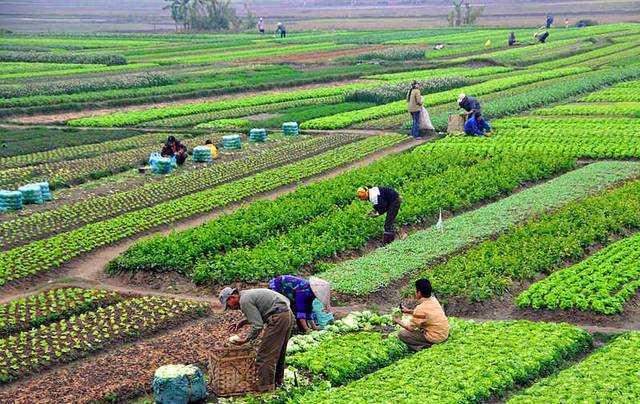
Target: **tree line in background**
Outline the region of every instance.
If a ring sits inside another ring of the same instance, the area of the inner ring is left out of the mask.
[[[176,25],[176,31],[181,30],[203,30],[226,31],[233,30],[237,31],[255,27],[257,23],[257,17],[251,11],[247,3],[244,3],[245,11],[245,16],[242,18],[238,16],[230,0],[163,0],[167,3],[163,9],[170,11],[171,17]]]
[[[229,0],[164,0],[167,4],[162,9],[170,11],[171,17],[176,26],[176,31],[199,30],[227,31],[232,30],[237,31],[255,28],[257,21],[257,17],[250,9],[248,4],[244,3],[245,17],[238,16],[236,10]],[[483,12],[486,6],[472,6],[468,0],[452,0],[452,9],[447,17],[450,26],[454,27],[474,25]],[[355,6],[357,0],[351,0],[351,5]],[[422,0],[415,0],[416,4]]]
[[[470,25],[474,24],[484,11],[485,6],[472,6],[468,0],[453,0],[452,3],[453,8],[447,17],[450,26],[454,27]]]

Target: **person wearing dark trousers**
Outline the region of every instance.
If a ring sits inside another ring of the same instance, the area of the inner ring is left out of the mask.
[[[549,29],[550,29],[553,24],[554,20],[554,17],[550,14],[548,14],[546,20],[546,28]]]
[[[383,244],[388,244],[395,240],[395,221],[401,205],[401,198],[397,191],[389,187],[362,187],[357,190],[358,198],[363,201],[367,200],[373,204],[373,210],[370,214],[375,217],[386,213],[384,228]]]
[[[255,363],[258,381],[257,392],[272,391],[283,384],[285,364],[286,348],[291,335],[294,319],[289,300],[279,293],[268,289],[250,289],[241,291],[231,287],[226,287],[220,292],[219,299],[224,310],[241,310],[246,318],[230,326],[228,331],[235,332],[248,323],[253,327],[247,337],[234,339],[233,344],[242,345],[256,339],[262,334],[261,341],[257,354]]]
[[[508,38],[508,45],[510,46],[514,46],[516,43],[517,42],[516,37],[514,32],[511,32]]]
[[[411,135],[416,139],[420,139],[420,111],[423,105],[423,101],[420,90],[421,86],[419,82],[414,80],[407,94],[407,99],[408,111],[412,118],[412,124]]]
[[[277,35],[279,34],[281,38],[285,38],[286,36],[286,29],[283,23],[279,22],[277,25],[276,34]]]

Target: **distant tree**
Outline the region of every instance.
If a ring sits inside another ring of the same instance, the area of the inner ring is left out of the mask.
[[[472,6],[468,0],[452,0],[452,6],[453,8],[447,16],[447,20],[450,26],[454,27],[471,25],[475,24],[479,16],[484,12],[485,6]]]
[[[183,29],[187,29],[187,12],[189,0],[163,0],[168,4],[163,7],[163,10],[170,10],[171,14],[171,17],[174,22],[176,27],[176,31],[179,31],[180,27]]]
[[[164,10],[170,10],[171,17],[176,25],[176,31],[180,25],[183,30],[212,30],[216,31],[235,30],[243,29],[251,27],[257,23],[256,17],[250,10],[248,4],[245,3],[245,8],[247,15],[244,20],[240,19],[231,3],[231,0],[164,0],[168,4],[163,7]]]

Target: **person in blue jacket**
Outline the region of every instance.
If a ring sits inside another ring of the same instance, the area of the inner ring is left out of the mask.
[[[482,116],[478,116],[472,115],[466,122],[464,126],[464,131],[466,135],[479,136],[484,136],[486,132],[491,132],[491,126],[486,122]]]

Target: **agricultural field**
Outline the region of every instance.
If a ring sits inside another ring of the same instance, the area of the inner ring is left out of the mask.
[[[578,28],[551,28],[547,44],[535,43],[531,28],[439,28],[300,31],[284,39],[255,34],[157,33],[0,34],[0,402],[152,402],[150,381],[156,368],[168,364],[195,364],[207,372],[210,349],[229,339],[228,326],[240,318],[238,313],[222,312],[217,296],[223,286],[264,287],[277,275],[318,276],[330,282],[337,321],[322,331],[294,335],[288,346],[286,384],[274,392],[227,400],[246,403],[589,402],[639,402],[640,294],[640,23],[611,23]],[[413,306],[414,280],[428,277],[452,324],[448,340],[415,354],[398,338],[394,310],[401,301]],[[370,216],[371,205],[357,200],[355,190],[362,185],[391,186],[402,195],[396,241],[382,245],[384,217]],[[450,116],[461,112],[456,100],[461,92],[478,98],[493,130],[485,137],[466,136],[448,128]],[[411,81],[418,80],[436,133],[417,139],[408,136],[411,124],[406,98]],[[169,135],[178,138],[187,148],[187,160],[161,174],[157,157]],[[218,156],[198,161],[208,140],[218,148]],[[514,48],[506,45],[512,30],[520,41]]]

